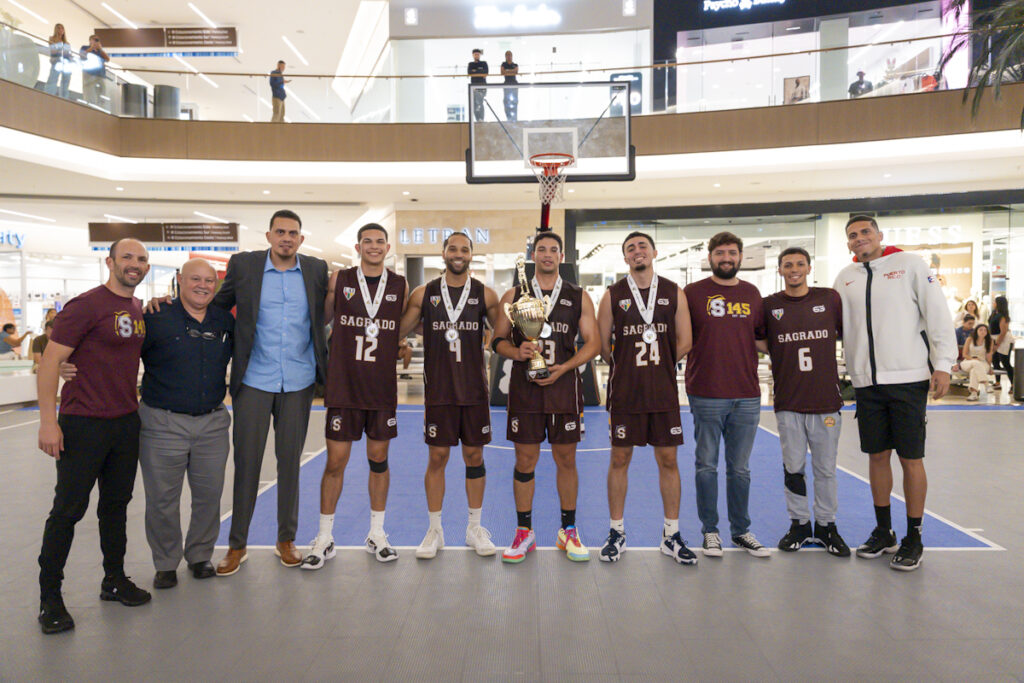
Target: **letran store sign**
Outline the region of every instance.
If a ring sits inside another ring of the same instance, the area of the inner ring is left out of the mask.
[[[703,11],[708,12],[717,12],[725,10],[736,10],[743,11],[750,10],[756,7],[774,5],[784,5],[786,0],[703,0]]]
[[[399,243],[405,245],[440,244],[457,230],[450,228],[414,228],[399,230]],[[468,236],[477,244],[488,244],[490,240],[490,230],[486,228],[467,228],[458,231]]]

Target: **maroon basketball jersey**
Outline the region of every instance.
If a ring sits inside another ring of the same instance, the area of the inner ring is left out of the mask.
[[[399,338],[398,329],[403,310],[406,283],[405,278],[387,269],[386,289],[377,314],[373,319],[379,330],[376,337],[366,334],[366,326],[369,321],[357,278],[357,266],[339,272],[336,284],[334,313],[324,406],[336,408],[351,408],[365,410],[391,410],[397,406],[397,379],[396,364]],[[371,301],[375,294],[379,283],[367,282]]]
[[[536,385],[527,378],[528,361],[517,361],[513,363],[509,384],[509,410],[525,413],[564,414],[579,414],[583,408],[582,382],[578,371],[566,372],[553,384],[544,387]],[[548,366],[565,363],[576,353],[576,342],[582,310],[582,289],[578,286],[563,280],[562,286],[550,315],[546,318],[552,329],[551,335],[546,339],[539,340],[542,355]],[[517,346],[526,340],[514,325],[511,342]],[[518,300],[522,293],[520,287],[516,287],[513,301]],[[542,295],[551,295],[551,290],[544,290]]]
[[[483,337],[487,314],[484,285],[480,281],[469,278],[466,285],[470,288],[468,298],[459,318],[453,323],[449,319],[441,292],[442,280],[438,278],[428,283],[425,288],[422,305],[424,356],[425,405],[485,405],[489,403],[483,348]],[[448,288],[452,307],[456,308],[465,287]],[[445,335],[450,328],[458,331],[458,339],[450,342]]]
[[[775,395],[774,407],[776,411],[789,411],[801,413],[832,413],[844,406],[839,392],[836,353],[837,340],[842,336],[842,310],[840,296],[834,289],[812,287],[806,296],[795,298],[780,291],[764,299],[764,311],[766,338],[770,353]]]
[[[653,322],[658,337],[652,344],[642,339],[646,326],[626,279],[618,280],[609,290],[612,315],[613,348],[611,373],[609,378],[607,408],[616,413],[642,413],[678,411],[679,403],[675,364],[676,337],[675,318],[678,302],[678,286],[667,278],[658,277]],[[649,288],[639,289],[643,304],[647,304]]]

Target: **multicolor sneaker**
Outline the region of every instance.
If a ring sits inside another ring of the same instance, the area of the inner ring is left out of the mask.
[[[496,548],[494,544],[491,540],[491,533],[485,528],[479,525],[467,527],[465,539],[466,545],[474,550],[478,556],[493,556],[496,552]]]
[[[561,550],[565,550],[569,560],[579,562],[588,561],[590,558],[588,548],[583,545],[575,525],[559,530],[556,543],[556,547]]]
[[[309,552],[303,559],[300,568],[307,570],[314,570],[322,568],[326,561],[335,557],[336,553],[334,539],[331,535],[323,536],[318,534],[312,542]]]
[[[676,531],[672,536],[665,536],[663,531],[663,538],[660,547],[660,551],[664,554],[674,559],[677,563],[691,565],[696,564],[698,560],[696,555],[687,547],[684,539],[682,539],[680,532]]]
[[[508,563],[521,563],[525,558],[527,553],[532,552],[536,547],[536,537],[533,530],[523,527],[517,527],[512,543],[502,554],[502,561]]]
[[[609,534],[599,554],[599,560],[606,562],[617,562],[621,557],[626,548],[626,534],[610,527]]]

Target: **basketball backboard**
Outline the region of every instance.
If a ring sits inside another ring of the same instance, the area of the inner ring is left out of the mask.
[[[533,154],[554,152],[574,155],[576,161],[564,171],[569,182],[590,181],[627,181],[635,178],[634,152],[631,143],[631,87],[629,81],[601,82],[470,85],[468,89],[469,147],[466,154],[468,183],[524,183],[537,181],[528,161]]]

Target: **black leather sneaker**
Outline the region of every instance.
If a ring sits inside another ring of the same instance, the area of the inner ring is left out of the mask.
[[[834,522],[823,525],[816,522],[815,525],[814,535],[817,541],[823,545],[829,554],[839,557],[849,557],[851,554],[851,550],[840,535]]]
[[[791,522],[790,530],[779,540],[778,547],[781,551],[794,552],[798,550],[806,544],[815,540],[810,522],[801,523],[794,519]]]
[[[105,577],[101,584],[100,599],[107,601],[117,601],[126,606],[138,606],[150,602],[152,595],[147,591],[140,588],[131,581],[129,577],[122,575]]]
[[[924,548],[920,536],[916,534],[908,535],[904,539],[890,562],[890,567],[895,570],[902,571],[913,571],[920,567]]]
[[[166,589],[175,587],[178,583],[176,571],[172,570],[162,570],[156,572],[153,581],[153,587],[156,589]]]
[[[869,538],[857,549],[856,554],[859,558],[872,559],[878,557],[884,553],[890,554],[895,552],[899,547],[895,533],[892,529],[883,529],[877,526],[872,532]]]
[[[75,623],[65,606],[60,593],[54,596],[45,597],[41,599],[38,619],[43,634],[53,634],[74,629]]]

